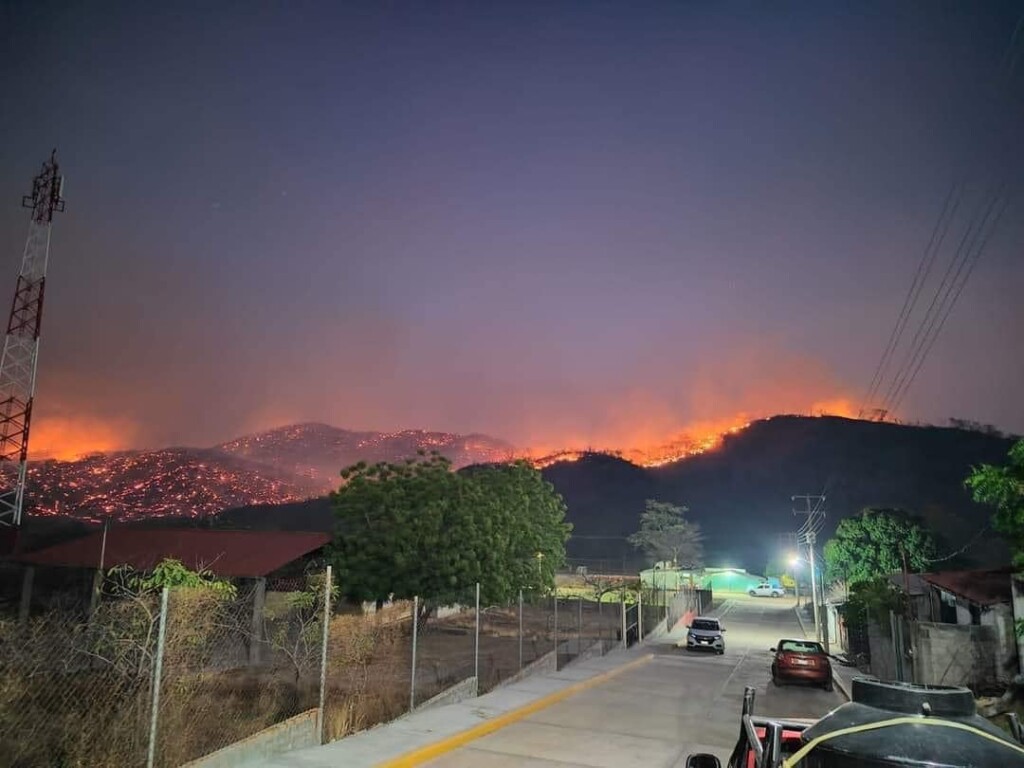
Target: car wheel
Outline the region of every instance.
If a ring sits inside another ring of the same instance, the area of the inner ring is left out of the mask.
[[[717,652],[718,655],[724,655],[724,648],[719,650]]]
[[[823,686],[823,689],[827,692],[832,692],[834,689],[833,682],[830,677]]]
[[[771,679],[772,684],[776,687],[780,687],[783,685],[777,675],[773,672]]]
[[[756,591],[754,590],[749,590],[748,593],[748,595],[752,597],[756,597],[757,595]]]

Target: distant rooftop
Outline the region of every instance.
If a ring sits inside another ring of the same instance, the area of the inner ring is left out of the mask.
[[[220,577],[263,577],[326,545],[332,538],[326,533],[191,529],[112,529],[107,532],[103,563],[105,570],[123,564],[141,571],[150,570],[166,558],[176,559],[193,570],[205,569]],[[104,533],[98,532],[77,539],[19,555],[16,559],[21,562],[35,565],[94,569],[99,567]]]

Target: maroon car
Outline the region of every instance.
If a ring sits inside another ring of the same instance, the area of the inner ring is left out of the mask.
[[[827,691],[831,691],[833,687],[831,667],[828,656],[820,644],[815,641],[782,639],[776,647],[770,649],[775,655],[771,666],[772,682],[776,685],[792,682],[803,682],[821,686]]]

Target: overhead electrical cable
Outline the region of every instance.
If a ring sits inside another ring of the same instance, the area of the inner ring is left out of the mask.
[[[928,242],[916,269],[912,283],[908,290],[899,314],[865,396],[860,411],[861,416],[869,410],[879,388],[885,380],[886,374],[902,338],[903,333],[916,305],[919,296],[929,276],[937,255],[961,200],[961,189],[959,183],[954,183],[946,197],[940,214],[936,221]]]
[[[1008,200],[1004,198],[975,252],[966,263],[966,271],[949,299],[944,312],[936,325],[913,370],[892,405],[892,411],[897,410],[914,382],[945,324],[971,275],[984,252],[1000,220],[1008,205]]]

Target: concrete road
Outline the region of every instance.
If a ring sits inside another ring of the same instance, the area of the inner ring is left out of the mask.
[[[660,643],[649,645],[656,658],[641,667],[576,695],[428,763],[443,768],[478,766],[609,766],[683,766],[690,751],[710,751],[725,759],[737,740],[743,689],[749,685],[757,688],[756,711],[765,715],[818,718],[844,701],[838,693],[799,687],[775,688],[770,682],[770,649],[780,638],[804,636],[794,614],[794,600],[744,597],[726,600],[713,615],[718,615],[727,629],[725,654],[721,656],[691,652],[674,647],[674,642],[686,636],[682,627]]]

